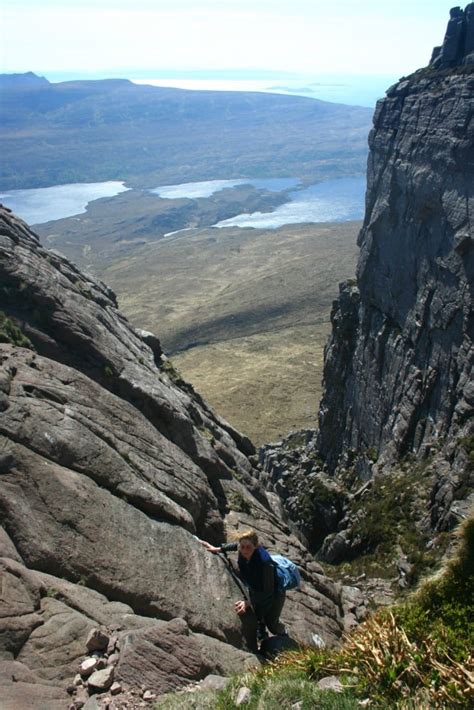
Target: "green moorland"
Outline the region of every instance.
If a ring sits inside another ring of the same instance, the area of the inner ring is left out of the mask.
[[[297,703],[301,710],[320,708],[324,710],[354,710],[362,705],[372,708],[398,708],[408,710],[454,709],[474,707],[474,517],[470,517],[459,530],[457,550],[442,572],[426,582],[404,603],[376,612],[346,638],[341,648],[332,650],[301,649],[285,653],[258,671],[233,678],[225,690],[218,692],[177,693],[164,696],[155,705],[156,710],[187,710],[231,710],[236,707],[238,689],[246,685],[252,692],[245,706],[249,710],[271,710],[276,707],[291,708]],[[330,675],[338,676],[345,688],[341,693],[319,690],[317,680]]]
[[[0,191],[78,182],[124,180],[130,185],[142,187],[220,178],[297,176],[307,183],[332,177],[353,175],[365,171],[368,133],[373,112],[370,108],[340,105],[308,98],[251,92],[189,91],[134,84],[126,79],[62,82],[53,84],[31,73],[22,75],[0,75],[0,149],[2,157],[0,168]]]

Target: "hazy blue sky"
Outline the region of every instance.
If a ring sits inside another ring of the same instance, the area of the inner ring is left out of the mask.
[[[243,0],[56,0],[0,0],[1,35],[0,70],[8,72],[34,71],[40,72],[73,70],[80,72],[129,69],[261,69],[303,73],[406,74],[428,63],[433,46],[442,41],[452,2],[443,0]]]

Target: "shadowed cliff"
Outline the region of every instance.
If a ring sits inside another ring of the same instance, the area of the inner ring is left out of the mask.
[[[385,99],[378,102],[369,141],[368,183],[364,224],[358,240],[361,249],[355,283],[344,283],[332,311],[333,334],[326,350],[324,378],[326,391],[320,409],[320,450],[332,470],[350,456],[359,458],[361,467],[368,451],[375,452],[380,466],[410,454],[420,455],[431,446],[444,446],[449,459],[456,457],[460,439],[467,434],[474,404],[472,291],[474,275],[473,225],[474,177],[474,157],[472,33],[474,26],[473,3],[465,11],[453,12],[443,47],[438,49],[432,64],[390,88]],[[457,29],[457,44],[453,42],[453,21]]]
[[[474,6],[471,2],[465,10],[453,9],[443,45],[435,50],[430,65],[401,80],[387,91],[387,97],[377,103],[370,139],[365,219],[358,240],[360,248],[356,279],[340,284],[340,298],[334,302],[331,315],[332,334],[325,350],[323,393],[319,415],[319,430],[297,433],[282,442],[269,445],[260,451],[261,481],[280,496],[288,515],[317,557],[331,564],[352,563],[353,579],[366,578],[367,590],[373,577],[390,578],[376,584],[395,593],[413,584],[444,555],[449,532],[468,516],[474,504],[474,345],[473,289],[474,281],[473,215],[474,211],[474,65],[473,60]]]

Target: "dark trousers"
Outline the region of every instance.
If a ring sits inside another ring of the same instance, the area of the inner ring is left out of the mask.
[[[257,617],[258,621],[263,621],[263,622],[271,633],[276,635],[285,634],[285,628],[284,624],[280,622],[280,617],[285,601],[286,595],[284,590],[273,595],[272,602],[270,608],[265,610],[262,614],[259,614],[259,608],[256,609]]]

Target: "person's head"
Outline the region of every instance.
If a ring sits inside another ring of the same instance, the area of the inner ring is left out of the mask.
[[[238,534],[237,538],[239,545],[239,551],[246,560],[249,560],[252,556],[259,544],[257,533],[253,530],[246,530],[245,532]]]

